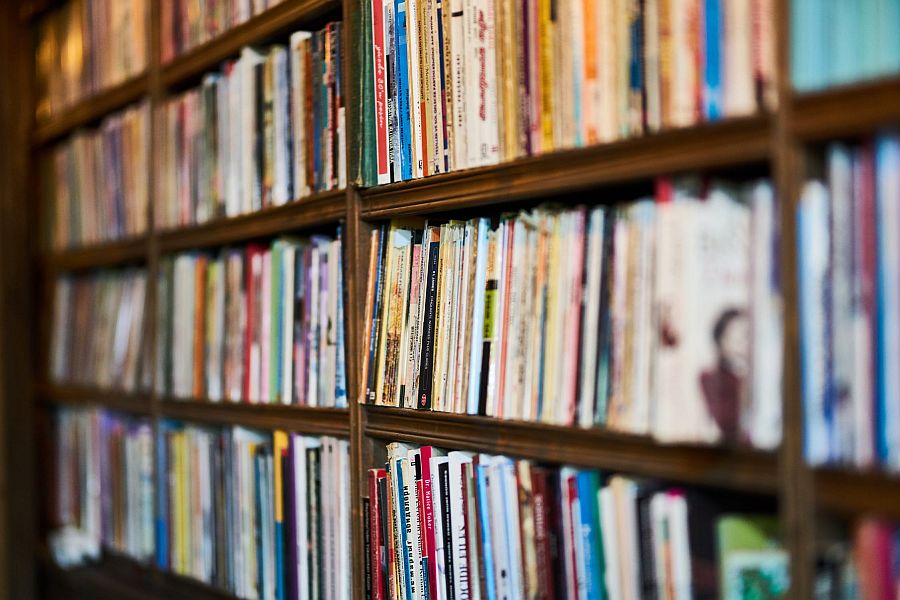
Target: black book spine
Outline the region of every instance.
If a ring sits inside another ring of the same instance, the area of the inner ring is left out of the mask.
[[[265,159],[264,155],[265,141],[265,81],[264,71],[265,63],[262,62],[254,66],[255,105],[254,166],[254,179],[252,205],[255,210],[262,208],[262,188],[264,179]]]
[[[492,337],[497,324],[493,323],[494,317],[494,311],[493,307],[496,300],[496,294],[498,287],[498,282],[495,278],[486,283],[484,318],[484,337],[482,355],[481,373],[479,387],[479,395],[478,414],[482,416],[487,416],[487,396],[489,377],[492,344],[493,342]]]
[[[417,408],[430,411],[432,400],[433,357],[434,345],[438,267],[438,262],[440,250],[440,242],[431,241],[428,255],[427,289],[425,298],[424,327],[422,343],[419,390]]]
[[[445,462],[438,465],[442,522],[440,535],[442,535],[445,560],[445,578],[447,599],[456,599],[456,593],[454,575],[454,564],[455,558],[452,548],[452,519],[450,505],[449,463]]]
[[[372,570],[373,566],[371,560],[371,533],[370,510],[370,499],[367,497],[362,497],[362,504],[363,527],[364,539],[364,555],[365,591],[365,599],[372,600],[373,596],[373,589],[372,582],[373,574]]]
[[[376,263],[377,274],[373,302],[371,333],[369,344],[366,396],[366,403],[374,404],[376,394],[375,389],[376,371],[378,356],[380,322],[383,317],[382,313],[384,304],[383,299],[387,265],[384,264],[390,231],[386,224],[381,229],[380,243],[378,247],[378,255]]]

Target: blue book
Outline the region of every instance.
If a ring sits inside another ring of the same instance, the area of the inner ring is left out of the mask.
[[[877,252],[877,358],[876,375],[877,389],[876,412],[876,453],[882,464],[896,464],[900,458],[900,409],[896,401],[896,394],[900,386],[900,371],[897,367],[900,362],[900,136],[879,136],[876,142],[876,176]]]
[[[169,570],[170,559],[169,551],[168,519],[169,515],[168,492],[169,488],[168,481],[168,445],[166,441],[166,434],[171,428],[171,424],[167,422],[162,422],[158,430],[156,448],[157,472],[157,487],[156,491],[157,501],[156,524],[156,562],[159,569]]]
[[[255,524],[256,537],[254,546],[256,553],[257,575],[255,586],[259,596],[263,598],[265,586],[264,582],[265,570],[263,532],[263,472],[262,457],[257,449],[253,459],[254,469]]]
[[[824,303],[828,265],[829,234],[828,225],[828,191],[820,181],[806,183],[797,214],[801,350],[802,394],[804,411],[804,450],[808,462],[813,465],[826,463],[829,455],[827,425],[825,410],[826,368],[825,361],[826,347],[826,320]]]
[[[878,47],[880,60],[878,71],[882,74],[895,74],[900,73],[900,33],[900,0],[877,0],[879,4],[878,8],[875,12],[879,28],[878,39]]]
[[[721,0],[705,0],[705,51],[703,108],[706,119],[712,121],[716,120],[721,117],[722,95],[722,48],[723,40],[721,23],[722,19],[721,6]]]
[[[485,574],[485,587],[484,592],[486,600],[497,600],[493,565],[494,561],[491,537],[491,527],[489,515],[491,514],[488,493],[489,480],[488,473],[489,465],[484,465],[479,458],[479,462],[475,465],[476,495],[478,506],[478,516],[480,524],[482,547],[482,554],[481,558]]]
[[[395,50],[397,70],[397,125],[399,134],[400,146],[401,180],[407,180],[412,178],[412,151],[409,76],[409,64],[407,42],[407,6],[405,0],[394,0],[395,14]]]
[[[576,480],[580,509],[580,530],[583,542],[585,563],[586,589],[586,600],[605,600],[606,596],[605,577],[605,560],[601,540],[601,530],[598,495],[600,487],[600,477],[598,472],[593,470],[579,470],[576,476]]]
[[[822,47],[831,49],[831,58],[829,62],[828,84],[845,84],[871,75],[871,68],[864,64],[862,48],[866,43],[860,31],[861,17],[860,13],[865,10],[864,5],[871,4],[871,0],[863,0],[859,4],[841,1],[826,3],[826,14],[825,19],[828,27],[830,44]],[[873,32],[865,34],[873,39],[877,39]]]

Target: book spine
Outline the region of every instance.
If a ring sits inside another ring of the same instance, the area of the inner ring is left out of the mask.
[[[424,328],[422,340],[421,363],[417,407],[422,410],[432,410],[432,383],[434,364],[434,349],[435,337],[438,267],[438,263],[441,245],[439,240],[429,242],[425,300],[424,309]]]
[[[390,183],[389,159],[388,154],[388,131],[387,114],[388,104],[387,100],[388,88],[386,78],[385,30],[383,0],[372,0],[371,4],[373,47],[373,72],[374,98],[373,103],[375,127],[377,184]]]

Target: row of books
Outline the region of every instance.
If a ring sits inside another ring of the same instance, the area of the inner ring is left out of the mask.
[[[845,463],[863,467],[881,465],[892,470],[900,469],[900,410],[896,401],[900,363],[900,244],[900,135],[888,134],[857,144],[832,143],[826,150],[823,176],[809,180],[804,187],[798,209],[798,262],[800,301],[801,350],[806,455],[810,464]]]
[[[164,141],[161,179],[164,200],[156,205],[156,222],[163,227],[195,224],[217,217],[238,215],[346,185],[345,110],[342,88],[342,23],[333,21],[317,32],[295,32],[287,45],[275,45],[264,49],[244,48],[239,59],[226,62],[221,72],[207,75],[201,86],[169,99],[163,107]]]
[[[350,469],[349,442],[329,437],[311,437],[279,431],[267,433],[237,427],[215,429],[164,421],[161,425],[158,446],[158,492],[159,514],[156,562],[159,567],[218,586],[242,598],[265,600],[306,598],[347,599],[351,597]]]
[[[144,0],[68,0],[47,14],[39,23],[35,50],[36,76],[36,116],[38,120],[45,119],[70,107],[79,101],[143,72],[148,64],[148,43],[149,3]]]
[[[372,232],[365,321],[368,331],[368,354],[362,378],[365,403],[590,427],[596,425],[627,432],[652,434],[664,441],[739,441],[770,449],[779,443],[781,428],[781,303],[778,274],[776,204],[770,181],[739,183],[659,180],[655,197],[616,205],[568,208],[543,207],[504,216],[497,223],[483,217],[465,221],[396,220]]]
[[[334,239],[319,235],[306,239],[278,239],[269,246],[255,244],[242,248],[231,248],[214,255],[190,252],[163,260],[159,283],[159,329],[158,389],[175,398],[203,398],[215,401],[292,404],[331,407],[347,406],[344,327],[342,249],[340,236]]]
[[[791,0],[791,48],[792,78],[795,89],[809,91],[887,75],[900,75],[900,38],[897,34],[900,29],[900,0],[857,0],[853,2],[812,0]]]
[[[150,113],[149,104],[145,102],[106,118],[98,129],[78,132],[55,147],[46,166],[49,171],[46,180],[53,182],[46,190],[49,213],[52,217],[50,246],[56,249],[87,245],[143,234],[147,231],[148,223]]]
[[[371,63],[365,82],[370,134],[365,151],[369,153],[371,184],[405,180],[569,148],[585,146],[656,131],[746,114],[773,107],[775,96],[775,35],[772,0],[564,0],[554,3],[547,0],[452,0],[447,4],[430,0],[373,0],[362,3],[368,19]]]
[[[56,280],[55,287],[49,373],[54,383],[69,383],[130,391],[148,388],[149,368],[145,361],[149,356],[149,339],[144,334],[146,275],[143,270],[128,269],[85,275],[62,276]]]
[[[819,597],[840,600],[851,600],[856,598],[886,600],[896,598],[900,579],[900,531],[895,524],[878,517],[866,516],[848,524],[825,521],[817,535],[816,589]]]
[[[77,409],[57,408],[54,417],[54,474],[55,480],[54,525],[74,531],[97,550],[101,545],[140,560],[151,559],[154,551],[153,430],[148,419],[133,418],[97,409]]]
[[[430,446],[415,447],[393,442],[388,446],[386,467],[368,470],[368,497],[363,499],[367,598],[382,600],[411,600],[421,598],[613,598],[617,599],[779,597],[788,589],[788,559],[780,544],[776,519],[769,515],[736,512],[733,500],[691,489],[670,488],[659,483],[616,476],[607,477],[594,470],[569,467],[549,467],[507,457],[454,451],[446,453]]]
[[[160,4],[161,16],[161,49],[163,61],[170,61],[186,51],[212,40],[251,18],[283,2],[285,0],[162,0]]]

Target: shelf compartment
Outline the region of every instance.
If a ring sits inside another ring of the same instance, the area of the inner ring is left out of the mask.
[[[249,241],[254,239],[288,233],[298,230],[337,222],[345,218],[346,210],[346,192],[341,189],[317,194],[290,202],[281,206],[268,208],[257,212],[230,218],[217,219],[203,224],[183,228],[159,231],[158,235],[160,251],[171,252],[198,248],[212,247]]]
[[[81,100],[71,107],[44,121],[37,123],[34,131],[33,142],[36,146],[44,145],[68,134],[79,128],[98,121],[107,115],[125,107],[141,99],[149,94],[149,79],[147,71],[119,84],[90,96]]]
[[[629,183],[669,174],[758,163],[769,159],[772,137],[771,120],[766,114],[698,125],[690,128],[668,131],[607,144],[525,158],[493,166],[465,170],[370,188],[363,192],[362,217],[369,219],[388,218],[401,215],[451,210],[568,193],[599,186]]]
[[[138,415],[149,416],[152,412],[150,394],[141,392],[132,392],[111,390],[79,385],[65,384],[44,384],[37,386],[37,395],[48,403],[62,405],[84,407],[96,406],[112,410]]]
[[[219,402],[212,402],[201,400],[178,400],[168,399],[160,402],[160,414],[164,417],[177,420],[225,425],[236,425],[269,430],[281,429],[299,433],[343,437],[349,437],[350,429],[350,418],[348,409],[329,408],[283,405]]]
[[[807,141],[819,141],[846,136],[869,134],[883,127],[900,124],[900,77],[890,78],[838,87],[818,92],[799,94],[794,97],[791,118],[795,136]]]
[[[304,23],[322,16],[329,12],[338,12],[341,5],[337,0],[300,0],[284,2],[275,6],[218,36],[214,39],[187,51],[181,55],[162,65],[161,80],[164,87],[175,88],[191,81],[207,72],[218,68],[221,62],[231,57],[236,57],[243,47],[261,43],[279,35],[288,33],[301,27]]]
[[[111,241],[87,246],[49,252],[43,256],[43,263],[55,271],[72,271],[111,267],[132,263],[144,262],[147,258],[148,248],[148,236],[138,236],[119,240]]]
[[[856,515],[873,514],[900,520],[900,477],[888,473],[876,471],[853,471],[845,469],[827,467],[815,469],[813,475],[817,505],[831,512],[846,515]]]
[[[555,463],[576,465],[646,477],[768,494],[776,494],[778,486],[777,454],[746,449],[689,445],[662,445],[647,437],[591,429],[499,420],[491,418],[371,406],[365,408],[365,432],[368,436],[389,441],[400,441],[452,449],[486,452]]]

